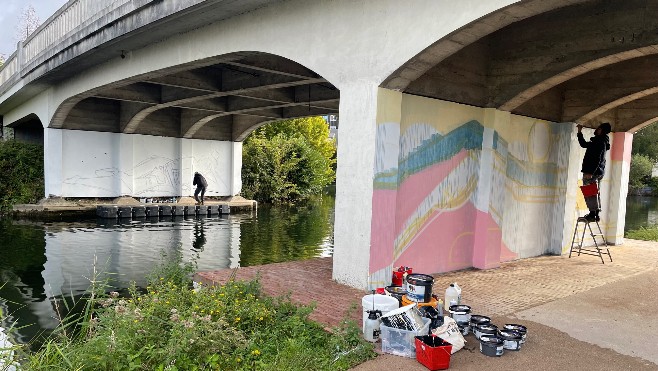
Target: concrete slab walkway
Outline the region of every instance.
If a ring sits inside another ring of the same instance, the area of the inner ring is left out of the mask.
[[[463,370],[482,369],[488,367],[517,369],[608,370],[658,370],[658,348],[655,341],[658,324],[658,243],[627,240],[624,245],[611,247],[613,262],[602,264],[598,258],[590,256],[546,256],[505,263],[499,268],[488,270],[467,270],[436,275],[434,292],[441,296],[450,282],[458,282],[463,290],[463,303],[470,305],[473,313],[491,316],[495,324],[524,323],[529,329],[528,341],[520,352],[508,352],[497,359],[480,354],[477,340],[471,335],[466,336],[467,346],[452,356],[450,369]],[[305,261],[273,264],[263,266],[240,268],[235,272],[237,279],[250,279],[260,274],[265,293],[272,295],[290,294],[293,300],[306,304],[317,302],[317,307],[311,317],[329,328],[336,325],[346,316],[361,321],[360,302],[365,292],[337,284],[331,280],[332,259],[318,258]],[[385,354],[354,368],[358,370],[426,370],[416,360]],[[234,271],[199,272],[196,278],[207,283],[223,283]]]

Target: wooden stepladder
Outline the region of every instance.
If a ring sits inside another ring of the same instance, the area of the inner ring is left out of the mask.
[[[606,253],[612,263],[612,259],[607,242],[598,221],[589,221],[583,217],[579,217],[575,226],[569,257],[577,250],[578,257],[582,254],[587,255],[598,256],[603,264],[605,264],[603,256]],[[584,246],[585,234],[588,230],[595,246]],[[591,223],[595,223],[598,230],[597,233],[591,228]],[[581,232],[580,230],[581,222],[583,224]]]

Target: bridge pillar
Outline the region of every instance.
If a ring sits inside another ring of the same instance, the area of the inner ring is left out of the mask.
[[[44,167],[45,197],[54,196],[62,196],[63,164],[63,139],[62,130],[49,128],[45,127],[44,130]]]
[[[626,132],[619,132],[617,133],[612,133],[612,142],[610,154],[610,162],[604,179],[607,178],[610,183],[607,202],[607,213],[603,212],[607,221],[606,236],[607,241],[613,244],[618,245],[623,243],[626,208],[626,200],[628,189],[633,134]]]
[[[375,84],[357,81],[340,87],[341,94],[340,105],[341,124],[338,131],[347,135],[339,135],[336,194],[333,269],[333,278],[339,282],[358,288],[366,288],[368,283],[371,237],[371,225],[373,205],[373,179],[376,148],[375,144],[378,88]],[[393,215],[396,211],[390,210]]]

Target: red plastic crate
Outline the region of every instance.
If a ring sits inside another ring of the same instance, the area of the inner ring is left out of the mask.
[[[416,359],[431,371],[438,370],[449,369],[452,347],[450,343],[436,336],[426,335],[415,337],[416,353]]]
[[[594,196],[598,194],[598,188],[596,182],[586,185],[580,187],[582,192],[585,197]]]

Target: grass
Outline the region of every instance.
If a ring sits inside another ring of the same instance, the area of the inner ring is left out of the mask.
[[[318,324],[307,319],[313,308],[294,304],[289,297],[274,298],[263,295],[258,280],[243,282],[232,281],[225,285],[193,288],[189,278],[193,268],[175,262],[163,264],[149,276],[149,286],[143,291],[133,286],[125,298],[114,292],[106,294],[97,288],[92,289],[88,295],[86,308],[80,315],[63,319],[60,326],[38,351],[30,352],[26,345],[13,350],[23,370],[279,370],[345,370],[375,356],[372,345],[361,338],[360,328],[353,322],[346,322],[332,332],[327,332]],[[0,353],[0,364],[9,363],[8,353]]]
[[[647,227],[640,227],[639,229],[631,230],[626,233],[626,237],[632,239],[642,240],[649,241],[658,241],[658,225],[654,225]]]

